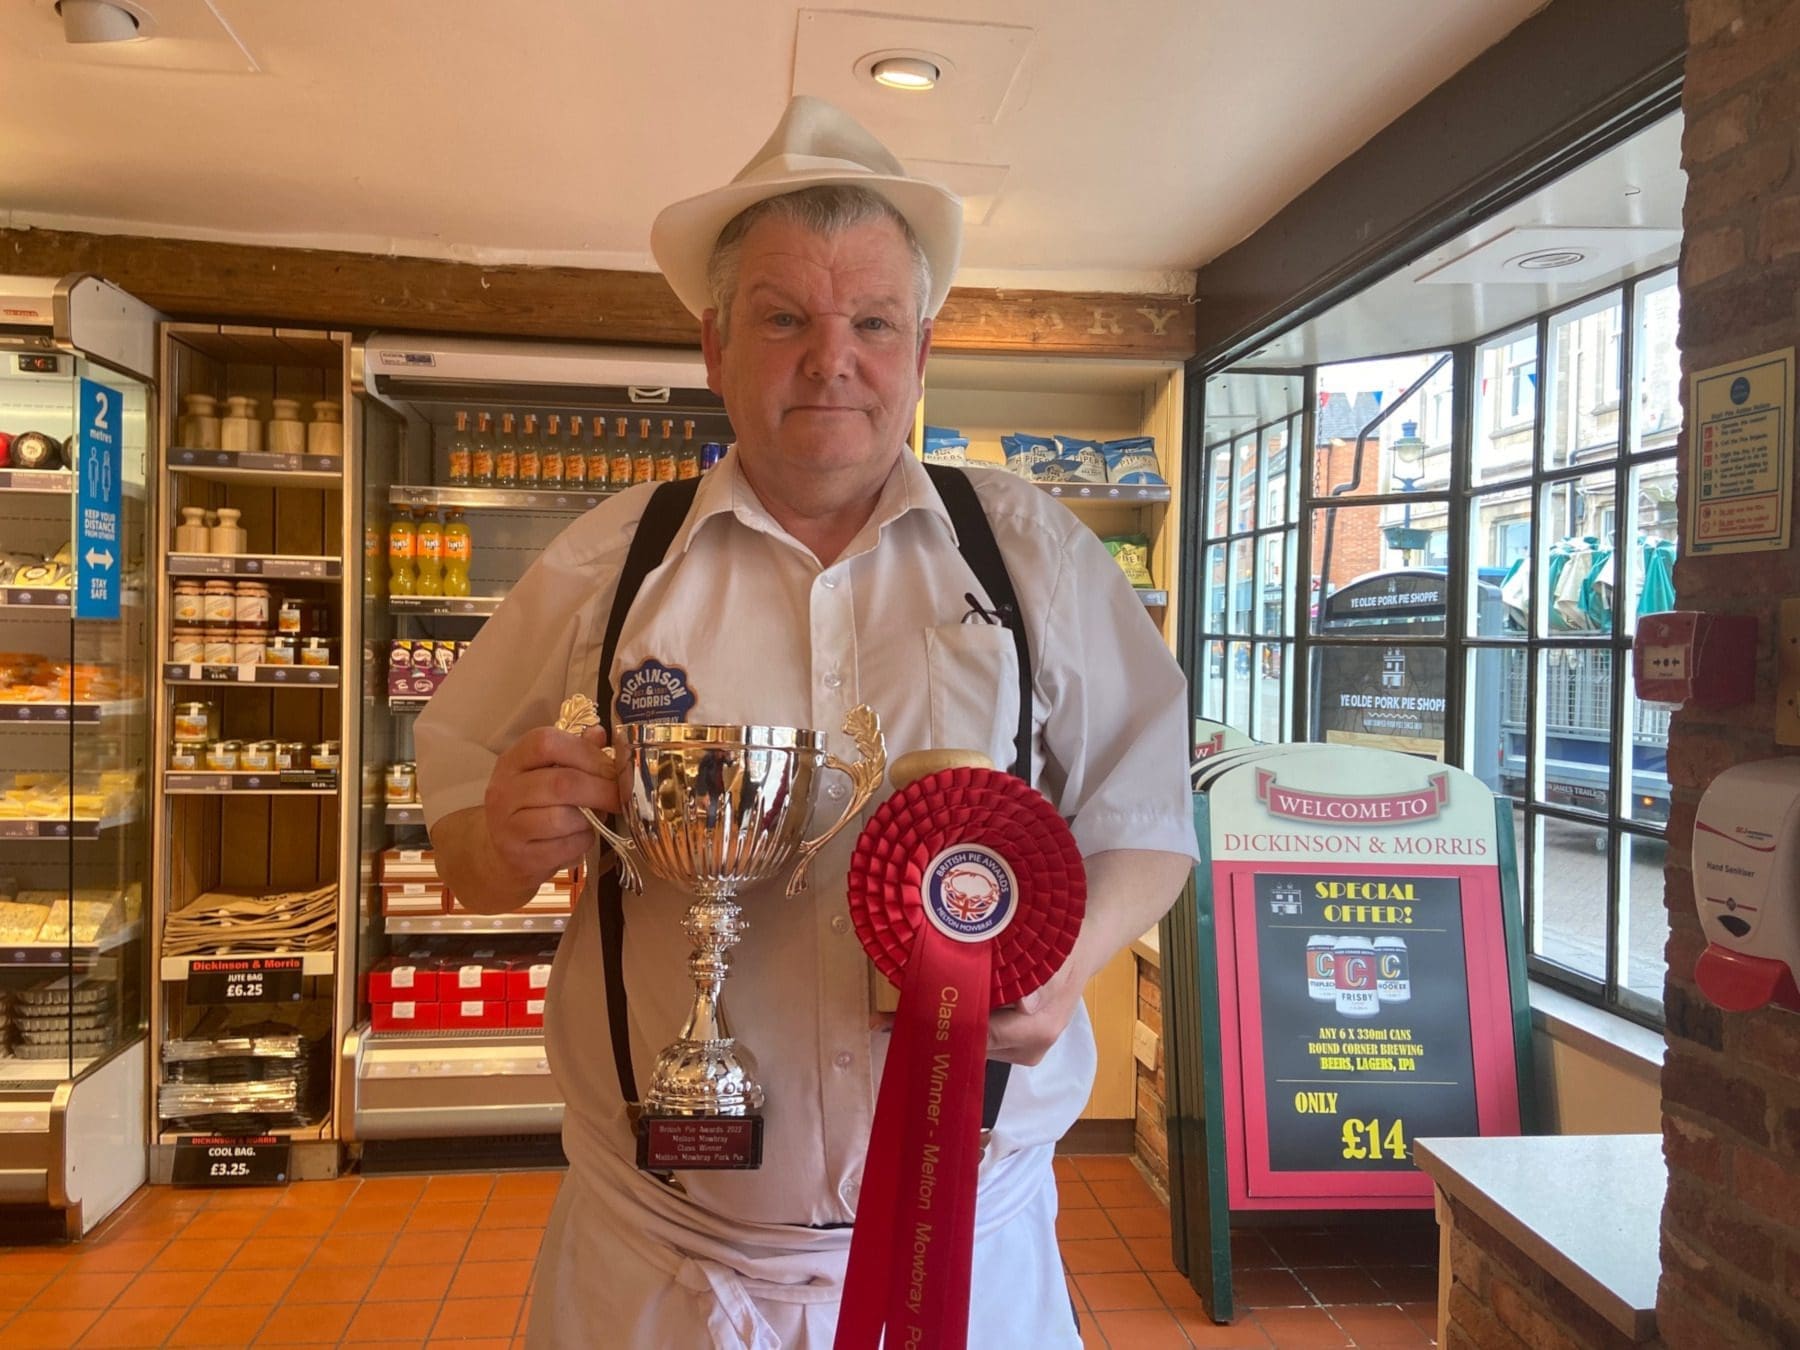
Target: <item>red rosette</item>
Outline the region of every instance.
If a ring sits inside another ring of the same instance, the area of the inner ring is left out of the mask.
[[[876,1350],[879,1345],[930,1345],[936,1350],[962,1350],[966,1343],[988,1012],[1037,990],[1061,968],[1074,947],[1086,910],[1084,865],[1068,826],[1044,797],[1018,778],[990,769],[948,769],[919,780],[891,796],[864,826],[848,874],[848,906],[859,938],[876,967],[901,990],[879,1092],[834,1345],[837,1350]]]
[[[925,920],[922,893],[925,869],[944,850],[966,844],[987,848],[1005,858],[1018,880],[1020,913],[992,939],[992,1008],[1010,1004],[1041,986],[1059,969],[1072,950],[1085,914],[1085,870],[1071,830],[1046,797],[1013,775],[990,769],[958,768],[933,773],[892,795],[874,814],[859,837],[848,872],[848,906],[857,935],[876,968],[898,988]]]

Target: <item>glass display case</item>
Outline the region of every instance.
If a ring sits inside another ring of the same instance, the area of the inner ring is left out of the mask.
[[[438,879],[416,792],[412,726],[436,687],[530,563],[575,518],[630,482],[699,475],[732,438],[720,401],[707,390],[699,353],[380,336],[360,352],[362,387],[394,422],[366,424],[363,472],[363,787],[356,1027],[343,1044],[340,1113],[364,1154],[422,1158],[445,1141],[503,1138],[516,1158],[554,1153],[563,1110],[547,1065],[542,1029],[543,991],[551,960],[582,881],[564,873],[517,913],[474,914]]]
[[[70,1237],[88,1231],[143,1182],[145,1171],[145,893],[150,851],[146,772],[149,732],[146,698],[153,604],[146,585],[147,522],[153,510],[147,451],[156,406],[150,381],[156,316],[133,298],[92,277],[0,280],[0,617],[0,1204],[25,1206]]]

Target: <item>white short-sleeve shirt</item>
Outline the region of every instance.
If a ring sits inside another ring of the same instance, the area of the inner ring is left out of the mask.
[[[920,748],[978,748],[1006,767],[1018,723],[1017,655],[1008,630],[964,619],[974,599],[994,608],[958,552],[950,518],[922,465],[903,453],[863,531],[829,568],[774,522],[729,455],[702,483],[683,529],[643,585],[619,639],[611,686],[652,663],[681,671],[692,722],[792,725],[828,731],[834,754],[856,757],[843,718],[861,702],[880,714],[890,759]],[[1032,662],[1035,783],[1070,821],[1084,855],[1129,847],[1197,857],[1189,803],[1185,681],[1140,601],[1095,534],[1048,494],[1003,471],[970,471],[1025,615]],[[773,883],[740,897],[750,927],[732,955],[724,1002],[732,1031],[755,1058],[766,1092],[763,1166],[756,1171],[683,1173],[688,1198],[722,1216],[749,1223],[834,1224],[852,1220],[887,1034],[870,1031],[869,965],[848,920],[843,880],[859,822],[852,822],[818,858],[809,890],[791,900]],[[419,780],[427,823],[480,803],[496,757],[526,730],[552,723],[569,693],[593,693],[605,625],[629,543],[651,488],[623,492],[573,523],[532,565],[433,698],[415,730]],[[611,1056],[595,906],[582,902],[560,943],[547,993],[546,1033],[552,1070],[566,1101],[564,1144],[573,1167],[597,1149],[635,1155]],[[624,967],[636,1074],[641,1089],[661,1048],[676,1037],[694,997],[681,922],[687,898],[650,878],[644,895],[626,894]],[[1081,1012],[1041,1064],[1014,1070],[984,1167],[1025,1146],[1055,1141],[1080,1114],[1092,1085],[1095,1057],[1091,1027]],[[844,797],[821,792],[810,834],[837,817]]]

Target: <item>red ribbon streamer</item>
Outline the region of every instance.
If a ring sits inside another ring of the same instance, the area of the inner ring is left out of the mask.
[[[1040,987],[1067,960],[1085,912],[1085,874],[1071,832],[1046,799],[1019,779],[996,770],[955,768],[921,779],[884,802],[860,836],[849,871],[848,907],[870,959],[902,991],[875,1113],[836,1335],[835,1350],[877,1350],[885,1330],[887,1350],[962,1350],[966,1346],[988,1013]],[[1015,883],[1010,921],[983,941],[957,940],[927,921],[923,899],[927,868],[942,854],[967,845],[1003,859]]]

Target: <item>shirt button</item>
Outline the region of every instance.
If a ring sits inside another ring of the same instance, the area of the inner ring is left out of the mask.
[[[831,920],[831,926],[834,932],[841,935],[847,933],[850,927],[849,919],[843,915],[836,915]]]
[[[820,582],[823,587],[828,590],[835,590],[838,584],[837,577],[830,572],[821,574],[820,578]]]
[[[833,671],[826,673],[822,678],[822,683],[826,688],[835,690],[841,686],[842,680],[837,672]]]
[[[839,1052],[834,1058],[834,1064],[840,1071],[844,1070],[848,1070],[853,1062],[853,1056],[848,1052]]]

